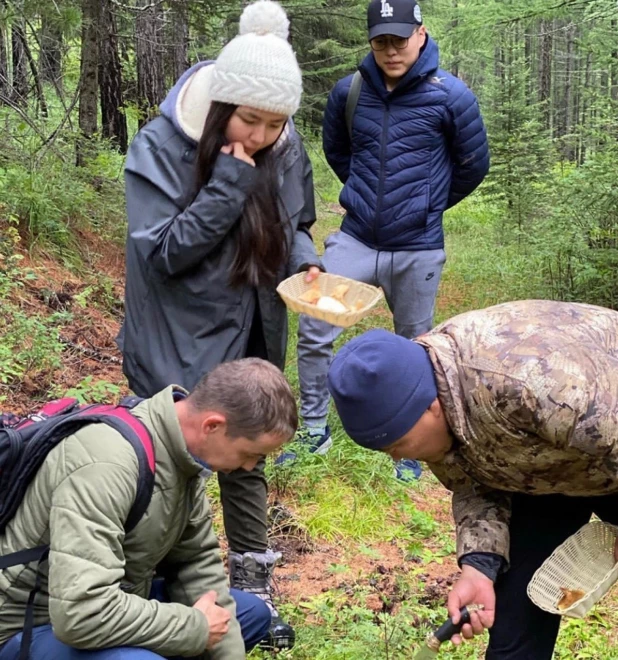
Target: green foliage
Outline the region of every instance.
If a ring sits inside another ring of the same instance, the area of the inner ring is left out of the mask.
[[[37,315],[27,315],[16,306],[7,303],[4,309],[3,317],[0,321],[0,334],[2,338],[0,345],[0,384],[7,387],[26,376],[33,377],[49,376],[50,371],[59,367],[62,347],[59,337],[58,330],[65,320],[61,314],[47,318]]]
[[[29,236],[44,240],[55,245],[65,247],[70,241],[70,222],[81,215],[84,203],[88,202],[88,195],[92,199],[93,193],[82,186],[75,186],[75,181],[68,181],[58,173],[57,163],[50,162],[50,167],[34,170],[24,166],[16,165],[6,168],[0,175],[0,194],[11,213],[17,216]]]
[[[613,638],[613,627],[612,620],[615,620],[612,612],[605,607],[597,606],[586,619],[567,619],[563,621],[555,655],[556,660],[575,660],[611,658],[615,657],[615,642]]]
[[[552,219],[550,225],[551,234],[547,236],[547,255],[545,265],[553,296],[563,300],[576,300],[618,309],[618,191],[615,180],[618,163],[618,148],[614,143],[604,151],[590,157],[581,167],[569,169],[557,187]]]
[[[292,24],[292,39],[303,74],[303,104],[297,116],[299,126],[305,134],[312,132],[318,136],[327,96],[337,80],[352,73],[368,49],[366,35],[366,2],[357,0],[323,0],[318,3],[305,1],[289,10]]]
[[[60,396],[72,397],[76,398],[80,403],[112,403],[118,399],[121,393],[121,389],[117,384],[104,380],[95,380],[93,376],[89,375],[84,378],[74,387],[63,392]]]
[[[352,591],[348,589],[334,589],[304,601],[297,607],[283,606],[283,614],[297,624],[298,642],[292,652],[285,652],[277,656],[299,660],[354,660],[369,657],[382,659],[411,658],[420,647],[429,631],[438,627],[446,617],[445,608],[421,605],[407,590],[410,586],[409,582],[404,582],[395,594],[382,592],[376,579],[375,586],[358,586]],[[445,645],[439,656],[451,660],[480,657],[483,642],[482,638],[455,650],[451,644]],[[385,612],[374,612],[366,606],[367,597],[376,597],[383,602]],[[393,604],[393,595],[396,600],[402,599],[394,615],[387,613]],[[269,656],[259,651],[254,651],[250,658],[264,658]]]
[[[9,217],[9,221],[0,233],[0,299],[6,298],[20,283],[19,276],[20,272],[19,265],[23,258],[17,251],[20,241],[19,233],[16,227],[17,221],[15,217]]]
[[[19,293],[27,280],[34,277],[32,273],[19,267],[22,257],[17,252],[20,240],[15,218],[9,216],[9,222],[0,233],[0,304],[3,310],[0,319],[0,402],[5,398],[3,391],[26,376],[32,377],[49,372],[60,365],[60,355],[62,347],[58,337],[58,329],[66,319],[63,314],[55,314],[48,318],[38,315],[28,314],[19,304]]]
[[[360,660],[368,657],[386,660],[412,658],[430,631],[436,629],[447,617],[445,606],[424,606],[412,595],[415,591],[409,579],[402,587],[401,595],[405,599],[398,607],[395,614],[375,613],[366,607],[365,601],[371,590],[365,587],[356,588],[350,596],[350,590],[334,589],[304,601],[298,606],[284,606],[279,610],[297,626],[297,645],[292,651],[279,653],[276,657],[294,660]],[[615,643],[611,634],[617,618],[606,608],[601,607],[584,620],[568,619],[563,621],[554,657],[558,660],[610,660],[615,657]],[[450,642],[443,645],[439,657],[445,660],[477,660],[483,657],[487,636],[481,636],[456,648]],[[256,649],[249,657],[253,659],[273,657]],[[390,595],[383,594],[385,605],[389,605]]]
[[[85,278],[85,286],[81,291],[73,296],[73,300],[80,308],[85,309],[94,306],[98,307],[108,312],[115,312],[122,309],[123,305],[123,300],[116,294],[114,281],[109,277],[98,273],[93,276]]]
[[[313,176],[318,202],[324,205],[329,204],[336,204],[338,201],[341,185],[337,177],[330,168],[323,153],[321,145],[315,140],[309,140],[305,139],[305,146],[311,160],[313,168]]]
[[[358,447],[347,438],[335,419],[333,434],[334,445],[326,457],[312,455],[300,448],[297,461],[288,467],[276,467],[269,463],[267,470],[271,489],[276,498],[293,496],[300,506],[298,521],[300,525],[312,538],[336,541],[345,538],[367,541],[408,538],[412,535],[426,537],[433,532],[432,521],[424,514],[416,509],[413,503],[405,497],[406,488],[394,478],[392,463],[385,455],[368,452]]]
[[[17,219],[20,231],[29,246],[36,242],[62,253],[65,262],[77,264],[80,259],[80,248],[76,233],[81,230],[93,230],[105,237],[122,242],[125,232],[122,186],[123,158],[106,143],[93,138],[89,145],[89,157],[84,167],[75,168],[75,132],[61,129],[45,143],[42,138],[48,131],[49,122],[62,122],[62,105],[52,102],[49,107],[50,117],[44,121],[36,119],[16,123],[13,111],[0,107],[0,117],[11,129],[0,137],[0,147],[4,152],[0,159],[0,197],[8,215]]]
[[[551,142],[549,132],[542,127],[542,118],[539,104],[531,103],[527,91],[527,81],[523,45],[513,46],[506,62],[498,62],[499,76],[489,82],[488,86],[496,102],[492,110],[486,114],[492,161],[491,174],[483,190],[506,206],[502,230],[514,228],[519,232],[527,232],[533,229],[539,217],[543,216],[548,205],[544,185],[551,173],[551,166],[558,159]]]

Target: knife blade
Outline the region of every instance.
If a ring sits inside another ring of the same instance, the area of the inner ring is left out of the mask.
[[[459,623],[455,625],[450,617],[436,630],[428,635],[425,642],[421,647],[414,657],[414,660],[435,660],[438,654],[441,644],[449,639],[454,635],[459,633],[464,625],[470,622],[470,613],[484,609],[484,605],[468,605],[470,606],[461,608],[460,613],[460,619]]]

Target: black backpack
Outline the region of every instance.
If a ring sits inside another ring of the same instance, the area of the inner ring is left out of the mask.
[[[74,398],[65,398],[47,403],[35,414],[23,418],[7,413],[0,415],[0,534],[4,534],[7,524],[11,521],[22,501],[28,487],[49,452],[64,439],[84,426],[94,423],[105,423],[118,431],[132,446],[137,456],[139,468],[139,479],[136,497],[125,524],[125,529],[127,533],[135,527],[144,514],[151,500],[155,474],[155,458],[153,441],[148,428],[129,411],[143,399],[136,397],[127,397],[116,406],[102,404],[82,405]],[[0,556],[0,571],[12,566],[34,562],[40,564],[48,558],[49,545],[41,545]],[[40,571],[37,569],[37,580],[28,600],[20,654],[20,660],[27,660],[32,635],[34,599],[40,588]]]
[[[357,70],[353,76],[346,100],[345,113],[345,118],[348,135],[351,141],[352,135],[352,125],[353,119],[360,95],[362,85],[363,81],[361,73]]]

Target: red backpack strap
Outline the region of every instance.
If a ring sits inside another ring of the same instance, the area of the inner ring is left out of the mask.
[[[79,403],[77,399],[70,397],[58,399],[46,403],[35,413],[31,414],[24,418],[19,419],[11,425],[13,428],[22,429],[34,424],[55,416],[71,413],[79,407]]]

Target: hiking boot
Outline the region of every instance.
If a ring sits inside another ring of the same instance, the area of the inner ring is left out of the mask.
[[[269,632],[268,639],[261,643],[262,648],[279,649],[291,649],[295,642],[295,630],[282,619],[272,601],[272,576],[276,562],[282,557],[281,553],[276,553],[269,549],[266,553],[248,552],[242,554],[230,551],[228,555],[229,574],[231,587],[256,595],[265,602],[271,613],[271,625]]]
[[[394,476],[399,480],[406,483],[410,483],[419,479],[422,473],[422,467],[418,461],[409,459],[401,459],[395,463]]]
[[[302,448],[306,448],[311,454],[322,455],[326,454],[332,445],[332,440],[329,425],[324,427],[303,427],[297,431],[294,441],[289,446],[288,450],[278,456],[275,461],[275,466],[289,465],[296,460],[298,451]]]

